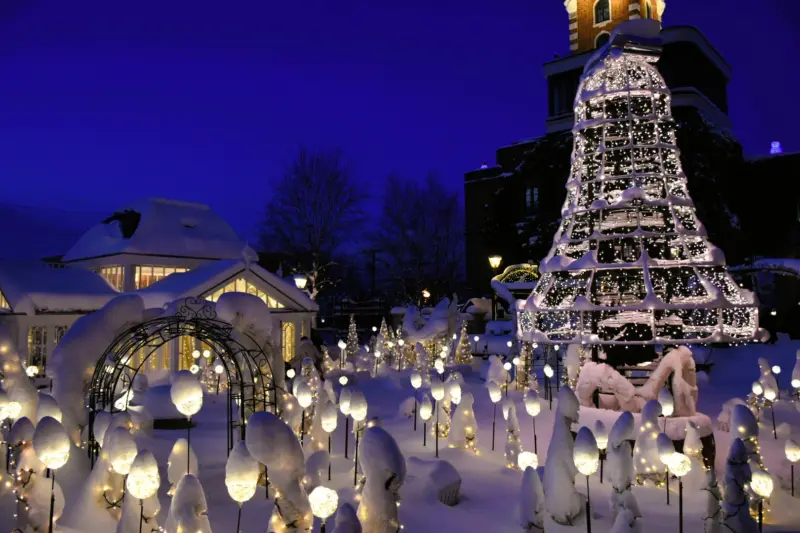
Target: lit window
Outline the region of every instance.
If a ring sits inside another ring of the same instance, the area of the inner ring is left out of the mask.
[[[68,329],[68,326],[55,326],[54,341],[55,345],[58,345],[66,333]]]
[[[124,271],[124,267],[119,265],[113,266],[102,267],[96,270],[116,291],[123,291],[124,279],[123,273]]]
[[[221,295],[227,292],[240,292],[250,294],[256,296],[266,303],[269,308],[284,308],[285,306],[258,288],[257,286],[243,278],[239,278],[220,288],[205,297],[212,302],[217,302]]]
[[[606,32],[604,32],[597,36],[595,47],[599,49],[609,42],[610,38],[610,34]]]
[[[611,15],[610,4],[609,0],[598,0],[595,5],[594,11],[595,19],[595,24],[605,23],[611,19]]]
[[[8,302],[2,292],[1,290],[0,292],[0,309],[6,309],[10,310],[11,308]]]
[[[538,211],[539,205],[539,191],[538,187],[530,187],[525,190],[525,195],[526,213],[530,215]]]
[[[295,324],[292,322],[281,322],[281,343],[283,359],[285,362],[289,362],[294,358],[295,352]]]
[[[143,289],[159,281],[172,274],[187,272],[189,268],[175,267],[151,266],[135,266],[135,289]]]
[[[28,337],[28,366],[37,366],[42,373],[46,367],[47,331],[46,326],[33,326],[29,328]]]

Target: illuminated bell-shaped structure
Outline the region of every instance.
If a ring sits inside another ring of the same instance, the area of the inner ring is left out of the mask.
[[[731,342],[753,339],[757,329],[757,305],[752,293],[739,287],[726,271],[724,253],[710,242],[690,197],[676,142],[676,125],[671,113],[671,94],[655,65],[660,52],[657,21],[637,20],[621,24],[608,46],[587,63],[574,104],[575,118],[572,164],[561,220],[550,251],[540,266],[541,278],[518,317],[523,341],[599,344],[639,344]]]

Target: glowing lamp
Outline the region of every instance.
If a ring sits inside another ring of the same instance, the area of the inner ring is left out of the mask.
[[[368,410],[368,404],[362,392],[357,390],[352,393],[350,403],[350,416],[357,422],[362,422],[366,419]]]
[[[493,255],[488,258],[491,268],[495,270],[498,269],[502,261],[502,256],[498,255]]]
[[[105,435],[104,444],[109,441],[109,445],[104,446],[109,455],[112,470],[123,476],[128,475],[133,462],[138,454],[136,442],[128,429],[124,427],[115,427],[110,433]]]
[[[372,329],[373,333],[377,332],[377,328],[378,327],[374,326],[370,329]]]
[[[770,497],[774,487],[772,477],[767,473],[762,470],[754,470],[752,474],[750,486],[757,495],[764,499],[768,499]]]
[[[443,361],[441,359],[437,359],[434,363],[434,368],[438,374],[443,374],[445,369]]]
[[[476,342],[476,344],[479,340],[479,335],[478,337],[477,335],[473,337],[474,342]]]
[[[526,468],[531,467],[535,469],[538,467],[538,458],[535,453],[531,452],[524,451],[519,454],[517,460],[518,465],[521,470],[526,470]]]
[[[45,417],[38,423],[34,432],[32,442],[34,451],[39,460],[48,468],[55,470],[65,465],[69,458],[71,446],[71,441],[61,422],[51,417]]]
[[[775,400],[777,396],[777,394],[776,390],[772,387],[768,385],[764,387],[764,396],[766,400],[771,402]]]
[[[286,375],[289,379],[293,379],[296,375],[296,371],[292,368],[291,368],[287,370]]]
[[[756,381],[752,383],[751,388],[752,393],[756,395],[757,396],[759,396],[764,393],[764,388],[760,381]]]
[[[538,396],[535,391],[530,391],[530,393],[525,396],[524,402],[526,411],[530,417],[536,417],[540,413],[541,409],[541,404]]]
[[[430,399],[426,393],[423,398],[419,408],[419,413],[420,417],[424,422],[430,419],[432,415],[432,403]]]
[[[423,298],[427,300],[427,299],[431,297],[431,293],[426,289],[425,288],[422,292],[422,294]]]
[[[341,391],[339,401],[339,408],[342,413],[346,416],[350,416],[351,391],[346,388]]]
[[[200,369],[198,365],[194,364],[192,365],[191,365],[190,369],[189,369],[192,374],[196,374],[198,373]]]
[[[380,350],[375,350],[374,353],[374,355],[376,359],[381,357],[382,353]]]
[[[500,388],[494,381],[490,381],[487,385],[487,387],[490,399],[495,404],[500,401],[502,396],[502,392]]]
[[[448,392],[451,400],[453,404],[459,405],[461,401],[462,397],[462,390],[460,384],[456,381],[452,381],[449,383]]]
[[[669,417],[673,414],[674,410],[674,400],[671,394],[668,389],[664,388],[659,392],[658,399],[659,403],[661,404],[663,417]]]
[[[311,404],[313,400],[313,397],[311,389],[305,381],[300,381],[297,385],[296,396],[298,403],[302,409],[308,408]]]
[[[330,434],[336,429],[338,421],[338,412],[334,404],[329,402],[326,402],[321,414],[321,427],[325,432]]]
[[[453,340],[456,340],[457,339],[457,335],[454,333],[452,337]]]
[[[202,387],[198,381],[192,376],[183,372],[179,372],[175,377],[170,390],[171,399],[176,408],[180,413],[189,418],[199,412],[203,403],[203,392]]]
[[[217,364],[214,368],[214,372],[219,375],[223,373],[224,372],[224,368],[222,364]]]
[[[444,398],[445,392],[444,387],[442,383],[435,380],[431,385],[431,395],[435,401],[440,401]]]
[[[308,277],[301,273],[298,273],[293,276],[294,283],[298,289],[303,290],[307,287]]]
[[[405,342],[404,339],[400,339],[398,340],[398,344],[400,347],[404,346]]]
[[[545,375],[548,379],[553,377],[554,373],[553,369],[549,364],[545,364],[543,371]]]
[[[244,441],[239,441],[236,446],[232,449],[227,461],[225,475],[225,483],[229,494],[232,499],[240,504],[250,500],[255,494],[260,474],[260,468],[259,464],[250,454]]]
[[[505,362],[503,365],[504,370],[508,371],[507,372],[511,370],[512,366],[513,365],[509,362]]]
[[[201,357],[201,352],[198,350],[196,349],[192,351],[192,354],[191,354],[194,359],[199,359],[200,355]]]
[[[602,451],[606,449],[608,445],[609,435],[605,425],[601,420],[597,420],[594,425],[594,433],[598,448]]]
[[[26,373],[28,377],[32,378],[36,376],[39,372],[39,368],[35,365],[31,365],[26,368]]]
[[[514,357],[512,360],[513,365],[515,366],[519,366],[520,362],[521,362],[519,357]]]
[[[576,437],[573,452],[573,462],[580,473],[586,476],[591,476],[596,472],[599,466],[599,452],[596,440],[590,429],[584,426],[580,428]]]
[[[681,478],[688,474],[691,470],[691,461],[687,456],[679,452],[673,452],[666,464],[669,471],[677,477]]]
[[[208,359],[212,356],[211,351],[208,349],[204,349],[202,353],[203,358]]]
[[[796,378],[791,380],[791,386],[796,389],[800,389],[800,379],[799,379]]]
[[[795,463],[800,461],[800,446],[795,441],[791,439],[787,439],[785,443],[785,454],[787,458],[791,463]]]
[[[345,386],[347,385],[348,381],[348,377],[344,375],[341,375],[338,381],[339,381],[340,385]]]
[[[158,469],[158,465],[155,458],[151,452],[147,450],[142,450],[136,456],[131,464],[126,482],[126,488],[131,495],[138,499],[144,500],[154,495],[157,491],[160,485],[160,478]]]
[[[656,445],[659,456],[659,458],[663,464],[668,466],[673,456],[676,452],[672,440],[664,433],[659,433],[656,438]]]
[[[413,371],[410,376],[410,381],[412,386],[415,390],[420,388],[422,384],[422,377],[420,373],[416,371]]]
[[[344,350],[345,349],[347,345],[346,345],[345,341],[341,340],[338,341],[337,345],[340,350]]]
[[[6,405],[3,414],[5,419],[11,420],[15,420],[18,418],[21,411],[21,404],[16,401],[10,400]]]
[[[781,373],[781,367],[778,365],[773,365],[772,368],[772,372],[777,375]]]
[[[313,515],[319,518],[324,522],[335,513],[338,507],[338,494],[335,490],[322,486],[316,486],[308,496],[309,502]]]
[[[513,344],[513,342],[508,340],[506,344],[508,348],[511,348]]]

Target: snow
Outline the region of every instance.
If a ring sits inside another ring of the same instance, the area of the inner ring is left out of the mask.
[[[579,474],[573,459],[573,448],[574,444],[571,432],[571,425],[578,422],[579,414],[579,408],[577,399],[571,389],[564,387],[558,392],[558,402],[555,415],[552,436],[548,447],[544,473],[544,485],[546,509],[552,520],[559,524],[572,524],[582,511],[583,507],[583,502],[575,489],[575,477]]]
[[[119,294],[97,273],[81,268],[53,268],[42,262],[16,262],[0,261],[0,290],[15,313],[29,315],[46,312],[79,313],[94,311],[102,307]]]
[[[462,481],[461,477],[455,467],[450,463],[446,461],[436,461],[428,477],[428,492],[445,505],[452,506],[458,504],[460,497],[460,489]]]
[[[405,481],[406,473],[406,462],[395,439],[382,427],[374,426],[365,430],[360,446],[359,455],[359,463],[366,480],[361,493],[361,498],[357,513],[365,533],[391,533],[399,530],[399,491]]]
[[[333,533],[362,533],[362,529],[355,510],[352,505],[348,503],[344,503],[339,508],[336,515]]]
[[[85,233],[64,256],[65,262],[119,254],[138,254],[154,256],[174,256],[207,259],[225,259],[238,257],[245,245],[230,226],[206,205],[156,198],[138,200],[121,208],[117,212],[128,210],[137,212],[142,216],[131,238],[125,238],[120,230],[119,223],[115,221],[110,223],[100,222]]]
[[[204,490],[198,478],[189,474],[182,477],[173,496],[169,511],[169,515],[165,527],[166,533],[180,533],[184,532],[203,533],[212,533],[210,522],[207,514],[208,506]]]

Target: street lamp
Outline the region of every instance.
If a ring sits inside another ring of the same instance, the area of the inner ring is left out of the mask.
[[[491,267],[494,274],[498,270],[502,261],[502,257],[499,255],[493,255],[488,258]],[[496,320],[496,292],[492,288],[492,321]]]
[[[71,440],[65,429],[59,421],[51,417],[45,417],[38,423],[32,441],[34,452],[40,461],[50,470],[52,475],[49,517],[49,533],[53,532],[54,501],[55,503],[54,491],[56,471],[67,463],[70,454]]]
[[[321,519],[320,533],[325,533],[326,520],[335,513],[338,506],[338,493],[334,490],[323,486],[319,486],[313,489],[308,497],[309,502],[313,515]]]
[[[423,289],[422,291],[422,295],[425,301],[431,297],[431,293],[426,289]]]
[[[764,499],[769,499],[773,490],[773,481],[771,476],[762,470],[757,470],[752,473],[751,482],[751,487],[756,494],[760,497],[758,507],[758,513],[759,533],[763,532],[763,503]]]
[[[800,461],[800,445],[791,439],[787,439],[785,443],[785,454],[787,459],[790,463],[791,492],[792,497],[794,497],[794,463]]]
[[[301,290],[305,290],[308,280],[307,276],[301,273],[296,273],[293,277],[294,282],[297,288]]]
[[[673,452],[666,464],[669,472],[678,477],[679,483],[679,533],[683,533],[683,486],[682,481],[683,477],[689,473],[691,469],[691,461],[687,456],[679,452]]]
[[[143,507],[143,502],[157,492],[160,484],[160,480],[157,463],[152,453],[146,450],[143,450],[138,453],[133,462],[130,469],[129,475],[126,481],[126,487],[132,496],[140,500],[140,510],[139,533],[142,533],[143,516],[144,512]],[[252,491],[255,492],[255,485]]]
[[[597,471],[599,464],[599,451],[596,440],[590,429],[584,426],[578,432],[575,441],[573,452],[573,462],[578,471],[586,477],[587,495],[585,514],[586,513],[587,533],[591,533],[591,513],[589,483],[589,477]]]
[[[502,397],[502,393],[499,386],[493,381],[490,381],[487,385],[489,396],[493,404],[492,446],[493,452],[495,448],[496,418],[497,404]]]

